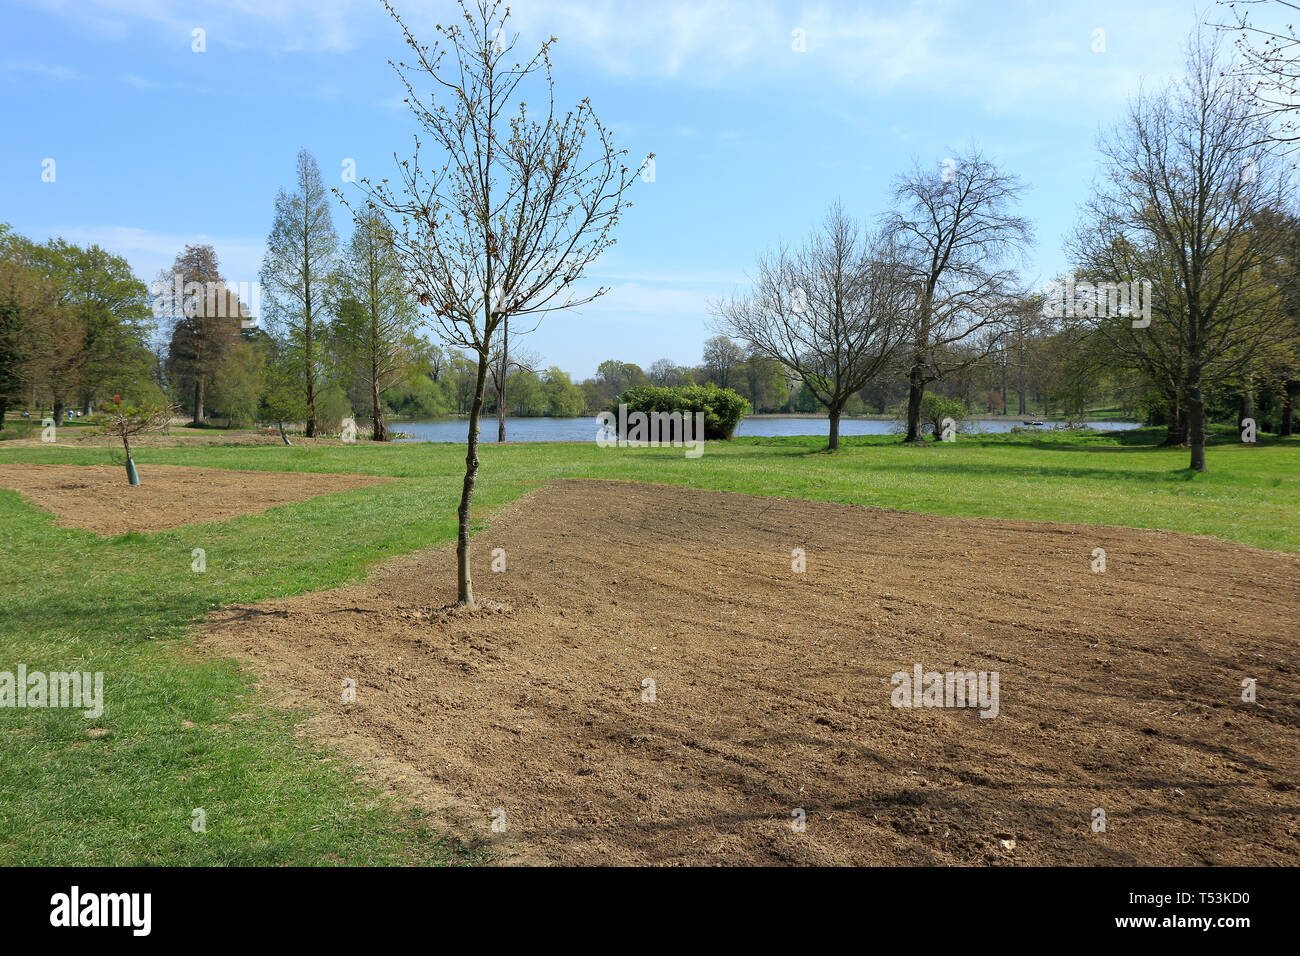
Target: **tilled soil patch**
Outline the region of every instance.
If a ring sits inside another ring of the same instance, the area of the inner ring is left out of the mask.
[[[216,521],[285,504],[392,480],[381,476],[258,471],[148,464],[138,465],[142,481],[137,487],[128,483],[124,467],[41,464],[0,464],[0,487],[16,490],[32,503],[57,515],[59,525],[87,529],[102,535],[155,531],[192,523]]]
[[[561,481],[543,487],[497,515],[475,541],[477,613],[445,609],[455,598],[454,551],[430,550],[389,562],[362,585],[220,612],[205,639],[219,651],[248,660],[280,704],[310,709],[303,732],[330,742],[396,792],[499,844],[515,861],[575,864],[1294,864],[1300,860],[1300,607],[1297,558],[1204,538],[1123,528],[942,517],[623,482]],[[972,707],[897,707],[893,674],[926,671],[998,674],[997,716]],[[343,681],[355,682],[355,702],[343,702]],[[1097,548],[1105,550],[1105,572],[1093,572]],[[1246,680],[1254,680],[1256,701],[1242,701]]]

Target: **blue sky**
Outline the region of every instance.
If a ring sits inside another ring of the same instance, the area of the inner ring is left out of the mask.
[[[802,237],[835,197],[866,220],[887,209],[891,178],[917,162],[935,165],[973,143],[1023,178],[1028,187],[1022,210],[1036,230],[1027,278],[1039,285],[1067,267],[1062,246],[1097,172],[1096,133],[1123,117],[1126,101],[1141,85],[1160,86],[1177,72],[1198,8],[1188,1],[1052,2],[783,3],[752,0],[629,2],[518,0],[510,5],[524,46],[554,33],[558,95],[563,102],[586,96],[634,157],[656,152],[655,182],[637,182],[615,246],[591,274],[612,291],[577,313],[549,316],[526,346],[581,378],[610,356],[646,365],[660,357],[698,364],[711,299],[742,284],[756,254],[778,240]],[[198,3],[134,0],[2,0],[0,15],[0,111],[5,119],[0,158],[0,220],[37,239],[58,235],[120,251],[147,282],[187,243],[212,242],[232,283],[256,280],[277,188],[289,182],[299,147],[315,153],[327,182],[340,185],[344,160],[354,160],[360,175],[383,176],[408,152],[414,127],[387,59],[402,55],[400,36],[376,0],[229,0]],[[452,4],[396,0],[418,34],[433,40],[432,23],[447,19]],[[193,52],[193,30],[205,31],[206,52]],[[41,181],[45,159],[55,160],[55,182]],[[1202,3],[1210,19],[1226,19],[1227,12]],[[340,207],[334,221],[342,233],[348,224]]]

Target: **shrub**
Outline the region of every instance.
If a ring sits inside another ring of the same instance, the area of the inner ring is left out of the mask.
[[[968,414],[968,410],[962,401],[958,399],[950,399],[928,392],[922,398],[920,414],[923,422],[931,425],[935,440],[940,440],[942,432],[942,423],[944,419],[951,418],[958,426],[964,421]]]
[[[609,409],[617,416],[619,404],[626,404],[629,414],[638,411],[646,413],[679,411],[684,415],[704,412],[705,439],[731,440],[738,422],[751,410],[749,402],[732,389],[722,388],[714,384],[700,385],[693,384],[679,387],[636,386],[627,390],[615,400]]]

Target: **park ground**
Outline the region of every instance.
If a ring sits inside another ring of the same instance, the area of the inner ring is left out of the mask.
[[[1284,863],[1300,858],[1300,682],[1297,677],[1300,440],[1213,444],[1208,475],[1188,474],[1185,450],[1154,448],[1155,431],[965,437],[955,444],[903,447],[895,437],[851,439],[832,457],[815,438],[713,442],[697,461],[671,449],[600,449],[592,445],[486,445],[475,512],[478,614],[444,610],[455,591],[451,555],[463,446],[144,443],[135,455],[145,483],[114,509],[112,448],[75,443],[0,443],[0,545],[2,669],[104,671],[106,713],[0,710],[0,863],[153,864],[477,863],[481,862]],[[891,708],[891,673],[923,668],[1001,672],[1001,713],[987,721],[975,710]],[[357,702],[341,702],[340,678],[356,681]],[[1244,678],[1258,681],[1257,701],[1241,701]],[[190,829],[193,809],[206,810],[207,833]],[[1106,550],[1107,571],[1093,573],[1094,549]],[[502,548],[506,570],[491,572],[492,549]],[[803,574],[790,567],[796,547],[807,557]]]

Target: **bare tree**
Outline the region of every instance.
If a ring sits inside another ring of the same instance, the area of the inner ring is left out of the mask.
[[[760,256],[751,293],[714,302],[713,311],[720,331],[747,342],[751,349],[794,370],[829,412],[829,451],[838,451],[840,416],[849,397],[872,381],[889,364],[906,331],[905,316],[911,294],[906,280],[907,270],[887,236],[865,234],[837,202],[831,206],[821,226],[795,251],[781,246],[775,254]]]
[[[581,293],[574,288],[589,265],[615,241],[611,233],[628,204],[624,194],[636,177],[585,99],[568,111],[557,112],[549,53],[555,38],[548,39],[530,58],[516,59],[518,36],[507,33],[509,11],[489,0],[461,0],[461,23],[437,27],[441,38],[430,47],[419,42],[390,3],[383,2],[405,37],[413,63],[393,62],[419,126],[413,156],[398,163],[398,182],[361,180],[370,207],[382,211],[393,227],[394,243],[417,296],[450,346],[471,349],[478,362],[470,410],[465,474],[458,512],[458,604],[474,607],[470,565],[471,502],[478,471],[479,424],[495,333],[511,317],[539,322],[546,313],[589,302],[606,291],[604,287]],[[423,159],[424,137],[432,143],[434,158]],[[417,79],[430,85],[428,92],[417,89]]]
[[[1205,390],[1232,381],[1251,367],[1262,346],[1277,335],[1284,321],[1281,297],[1266,268],[1284,253],[1285,232],[1268,224],[1269,211],[1287,207],[1284,179],[1266,144],[1250,91],[1242,80],[1224,72],[1219,42],[1204,40],[1198,30],[1189,41],[1185,76],[1160,93],[1139,96],[1131,105],[1128,118],[1100,143],[1108,164],[1106,181],[1086,210],[1086,220],[1074,243],[1076,257],[1089,269],[1116,282],[1144,279],[1152,282],[1150,326],[1100,307],[1084,317],[1118,354],[1181,397],[1186,408],[1191,470],[1205,471]]]
[[[509,378],[516,372],[536,372],[541,365],[541,356],[531,350],[523,350],[513,354],[508,351],[508,342],[503,325],[503,333],[499,347],[494,350],[489,360],[489,370],[496,399],[499,429],[498,434],[498,442],[505,442],[506,395]]]
[[[1023,185],[977,152],[946,161],[940,168],[929,172],[917,166],[910,175],[896,180],[894,192],[899,208],[885,216],[885,229],[908,250],[915,303],[906,359],[909,386],[906,441],[921,441],[921,403],[927,384],[982,360],[988,352],[966,346],[982,340],[986,349],[996,347],[1002,336],[980,334],[1003,329],[1002,319],[1018,297],[1015,272],[1004,264],[1010,256],[1023,253],[1032,237],[1028,223],[1011,212]]]
[[[724,388],[732,388],[735,384],[735,378],[746,359],[745,351],[725,335],[716,335],[705,341],[703,351],[703,366],[705,373],[714,384]]]

